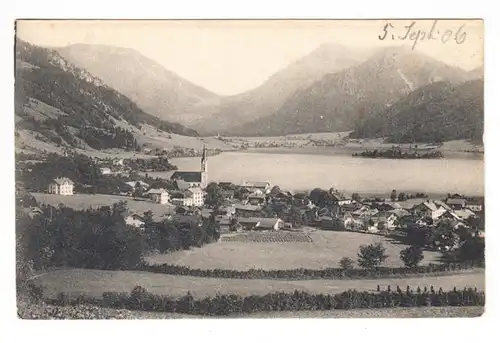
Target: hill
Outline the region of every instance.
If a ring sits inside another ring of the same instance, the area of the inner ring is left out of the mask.
[[[219,97],[215,94],[186,80],[178,75],[166,69],[161,65],[132,49],[103,45],[77,44],[55,49],[61,56],[76,66],[86,70],[103,81],[103,82],[125,95],[138,105],[142,110],[161,119],[177,122],[190,122],[184,119],[181,113],[188,112],[197,106],[209,103],[218,103]]]
[[[243,125],[233,130],[235,135],[260,136],[270,136],[280,134],[288,134],[314,132],[327,132],[352,130],[356,125],[379,113],[409,93],[422,86],[438,81],[445,80],[457,84],[469,79],[468,73],[458,68],[449,66],[420,53],[401,47],[391,47],[378,51],[363,63],[355,65],[336,73],[326,75],[305,89],[300,89],[287,99],[283,105],[271,116],[265,117]]]
[[[277,111],[287,98],[298,90],[306,88],[326,74],[337,72],[359,63],[368,58],[370,51],[365,49],[357,48],[350,48],[335,44],[323,44],[311,53],[299,59],[283,69],[278,71],[272,75],[260,86],[250,91],[236,95],[222,98],[220,103],[198,108],[193,112],[184,114],[188,118],[193,118],[188,124],[202,134],[231,133],[233,128],[260,118],[268,116]]]
[[[55,51],[30,44],[16,39],[16,71],[15,94],[16,138],[29,136],[47,145],[65,146],[99,150],[111,148],[134,150],[138,148],[137,138],[130,128],[140,132],[141,126],[148,125],[165,132],[190,136],[197,136],[197,132],[175,123],[161,120],[146,113],[137,107],[135,103],[122,94],[104,84],[102,80],[68,62]]]
[[[387,141],[397,143],[428,142],[440,142],[461,139],[482,140],[484,121],[484,83],[482,79],[476,79],[457,86],[448,82],[438,82],[419,88],[376,116],[359,125],[351,135],[352,138],[369,138],[388,137]]]

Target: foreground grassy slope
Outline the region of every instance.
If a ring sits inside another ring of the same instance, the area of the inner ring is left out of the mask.
[[[432,307],[410,308],[391,308],[383,309],[314,311],[282,312],[269,312],[235,315],[230,316],[230,318],[422,318],[429,317],[433,318],[460,317],[476,317],[481,316],[484,312],[484,307],[476,306],[478,307]],[[18,317],[24,319],[183,319],[198,319],[207,317],[178,313],[135,311],[120,309],[101,308],[94,306],[66,306],[62,307],[43,304],[34,304],[26,302],[18,302]],[[208,317],[212,319],[215,317]]]
[[[278,280],[252,280],[222,279],[178,276],[132,271],[112,271],[77,269],[55,270],[39,276],[35,279],[36,284],[45,286],[45,297],[54,298],[61,292],[69,293],[73,297],[80,295],[99,297],[106,291],[129,292],[137,285],[142,286],[152,293],[173,296],[184,296],[189,290],[195,298],[203,298],[207,296],[214,296],[218,293],[224,294],[253,295],[263,295],[273,292],[292,292],[296,290],[314,293],[338,293],[350,289],[355,289],[359,291],[376,291],[378,285],[384,289],[389,285],[394,288],[398,285],[404,289],[408,286],[413,288],[434,286],[436,288],[442,287],[445,291],[453,288],[476,287],[480,290],[484,290],[485,286],[484,270],[477,270],[454,275],[396,279],[364,280],[300,280],[296,281]]]
[[[389,256],[384,265],[390,267],[396,267],[403,266],[399,256],[400,251],[407,246],[401,244],[397,244],[382,236],[348,232],[313,231],[309,233],[312,243],[258,243],[236,242],[222,242],[206,245],[201,248],[184,251],[180,251],[169,254],[151,256],[147,258],[148,263],[159,264],[166,263],[202,269],[213,269],[217,268],[238,270],[259,269],[285,269],[304,268],[319,269],[337,267],[341,257],[349,257],[356,260],[360,245],[381,242],[386,248]],[[422,264],[435,263],[439,261],[440,253],[425,251]]]

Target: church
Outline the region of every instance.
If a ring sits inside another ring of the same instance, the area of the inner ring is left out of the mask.
[[[204,144],[201,160],[201,171],[177,171],[171,176],[170,180],[181,180],[185,182],[189,185],[189,188],[199,187],[205,189],[208,183],[207,178],[207,162],[208,162],[206,154],[206,149]]]

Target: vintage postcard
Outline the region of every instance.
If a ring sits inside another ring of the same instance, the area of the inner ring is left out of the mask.
[[[15,58],[16,273],[18,318],[27,319],[307,318],[480,317],[485,304],[484,110],[483,20],[377,20],[20,20],[16,21]]]

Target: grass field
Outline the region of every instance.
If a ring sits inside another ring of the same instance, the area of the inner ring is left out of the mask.
[[[185,251],[180,251],[168,254],[150,256],[145,259],[150,263],[162,264],[166,263],[202,269],[214,269],[218,268],[239,270],[258,269],[283,269],[306,268],[319,269],[337,267],[341,257],[349,257],[356,260],[360,245],[381,242],[386,248],[388,257],[384,266],[403,266],[399,254],[406,246],[401,244],[396,244],[381,236],[350,232],[312,231],[308,234],[313,242],[275,243],[226,242],[224,241]],[[422,264],[437,263],[440,255],[438,252],[426,252]]]
[[[485,284],[484,270],[478,270],[470,271],[455,275],[406,278],[401,279],[359,280],[258,280],[221,279],[168,275],[145,272],[127,271],[113,271],[74,269],[52,271],[34,279],[36,283],[45,286],[45,295],[52,298],[61,292],[69,293],[73,296],[83,295],[99,297],[106,291],[129,292],[136,286],[141,286],[153,293],[174,296],[183,296],[189,290],[195,298],[203,298],[207,296],[214,296],[218,293],[226,294],[253,295],[262,295],[273,292],[292,292],[296,290],[314,293],[337,293],[350,289],[355,289],[361,291],[376,291],[378,284],[382,288],[387,288],[388,284],[395,289],[397,285],[404,289],[408,286],[412,288],[430,286],[437,288],[441,287],[445,290],[450,290],[456,287],[460,289],[464,287],[476,287],[480,290],[484,290]]]
[[[61,203],[68,207],[81,210],[82,209],[95,208],[103,206],[110,206],[120,201],[127,201],[127,205],[130,211],[136,212],[141,214],[146,211],[151,210],[154,216],[160,216],[171,213],[174,209],[172,206],[155,203],[148,201],[133,200],[133,198],[115,195],[95,194],[75,194],[70,196],[66,196],[54,194],[38,193],[32,193],[38,203],[57,206]]]

